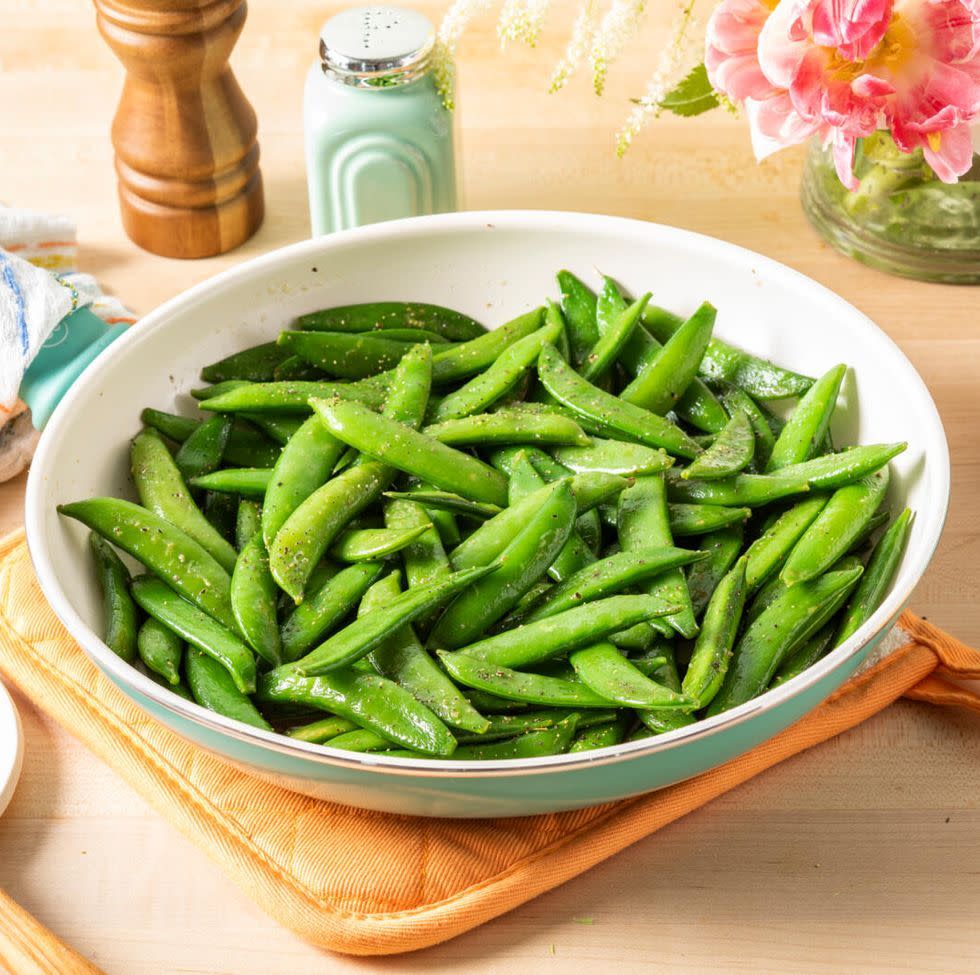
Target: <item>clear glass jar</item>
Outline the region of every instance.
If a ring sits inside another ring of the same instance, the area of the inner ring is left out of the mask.
[[[818,232],[839,251],[868,265],[893,274],[927,281],[966,284],[980,284],[980,153],[975,153],[973,167],[955,184],[945,184],[939,180],[925,162],[920,150],[909,155],[901,152],[887,133],[880,132],[859,142],[855,158],[855,173],[862,184],[851,192],[838,179],[830,152],[815,142],[810,146],[805,166],[801,194],[804,211]]]

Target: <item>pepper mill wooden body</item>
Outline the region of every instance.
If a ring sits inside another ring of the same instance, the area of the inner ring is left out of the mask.
[[[261,224],[264,212],[255,114],[227,64],[247,14],[244,0],[95,0],[100,32],[128,71],[112,129],[122,220],[129,237],[146,250],[169,257],[198,258],[224,253],[247,240]]]

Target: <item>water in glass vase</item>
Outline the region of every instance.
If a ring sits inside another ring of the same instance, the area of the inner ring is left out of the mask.
[[[975,153],[972,168],[954,184],[941,183],[926,163],[921,152],[902,153],[887,133],[879,132],[859,142],[855,158],[855,174],[861,183],[856,190],[848,190],[839,182],[829,150],[815,143],[810,147],[804,171],[802,194],[803,209],[817,230],[839,251],[864,263],[890,273],[927,281],[967,284],[980,284],[980,154]]]

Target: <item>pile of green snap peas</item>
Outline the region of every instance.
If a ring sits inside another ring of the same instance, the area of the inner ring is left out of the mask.
[[[249,348],[203,368],[198,418],[146,408],[130,454],[136,502],[103,496],[60,506],[60,512],[87,525],[105,603],[105,643],[169,690],[231,719],[331,748],[429,759],[496,760],[586,751],[667,732],[733,708],[794,677],[853,634],[880,604],[898,567],[913,517],[907,508],[892,520],[885,504],[890,462],[906,444],[835,446],[829,430],[846,370],[841,364],[814,380],[744,352],[713,336],[716,310],[707,302],[685,319],[627,294],[608,276],[597,293],[568,271],[558,273],[559,296],[491,331],[460,312],[429,304],[389,302],[344,306],[303,315],[275,341]],[[117,549],[144,567],[134,578]]]

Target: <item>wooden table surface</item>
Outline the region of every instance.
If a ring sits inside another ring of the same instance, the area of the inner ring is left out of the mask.
[[[420,972],[471,973],[577,972],[595,964],[622,972],[719,973],[933,972],[948,975],[980,971],[980,826],[977,721],[965,715],[902,702],[848,734],[780,766],[560,889],[468,935],[424,953],[379,960],[350,960],[315,950],[278,927],[108,769],[18,695],[26,736],[26,763],[19,790],[0,824],[0,886],[110,975]],[[489,19],[483,19],[462,46],[461,122],[466,206],[573,209],[633,216],[703,231],[776,257],[835,289],[886,328],[915,364],[940,406],[953,452],[953,500],[944,541],[913,601],[914,608],[973,644],[980,642],[980,323],[980,291],[898,281],[841,258],[818,240],[804,221],[796,198],[801,156],[793,151],[756,168],[742,123],[723,114],[688,122],[666,118],[650,128],[623,162],[614,158],[613,136],[652,59],[642,53],[616,73],[604,99],[592,98],[584,78],[559,97],[545,94],[549,64],[563,37],[552,29],[539,49],[499,52]],[[122,74],[95,31],[92,9],[76,0],[0,0],[0,196],[7,203],[72,214],[80,228],[82,266],[141,312],[216,271],[308,234],[301,143],[301,89],[320,23],[332,10],[310,0],[256,0],[232,62],[258,113],[269,217],[249,245],[219,259],[186,263],[153,258],[128,243],[119,224],[108,132]],[[0,488],[0,530],[19,523],[23,478]],[[641,40],[648,47],[662,35],[652,23]],[[442,5],[415,1],[435,17]]]

